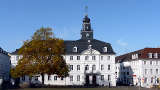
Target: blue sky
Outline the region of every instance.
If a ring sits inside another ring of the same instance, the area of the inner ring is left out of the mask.
[[[156,47],[160,46],[160,0],[0,0],[0,46],[7,51],[11,52],[18,48],[20,48],[24,41],[30,38],[36,30],[42,27],[49,27],[53,28],[53,33],[54,31],[56,37],[62,38],[65,40],[76,40],[80,38],[80,31],[82,27],[82,19],[84,16],[84,9],[85,5],[88,5],[88,13],[91,20],[92,28],[94,31],[94,36],[95,38],[112,44],[113,48],[118,55],[128,52],[140,49],[147,47]]]

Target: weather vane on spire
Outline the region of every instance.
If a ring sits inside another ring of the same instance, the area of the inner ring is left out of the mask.
[[[88,6],[85,6],[85,16],[88,16]]]

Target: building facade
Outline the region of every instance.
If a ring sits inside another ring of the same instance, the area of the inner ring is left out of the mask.
[[[1,78],[0,82],[1,80],[5,81],[9,81],[10,77],[9,79],[10,75],[10,58],[7,52],[5,51],[1,48],[0,49],[0,80]]]
[[[155,85],[159,85],[160,73],[160,48],[146,48],[133,52],[116,57],[117,77],[117,82],[122,84],[131,84],[143,87],[151,87]]]
[[[91,25],[90,20],[87,15],[83,18],[83,23],[81,33],[81,38],[78,40],[73,41],[69,40],[64,41],[65,47],[65,55],[63,55],[64,58],[70,69],[69,76],[65,78],[60,78],[56,76],[58,75],[45,75],[45,79],[44,83],[47,85],[95,85],[108,86],[108,85],[112,86],[116,86],[115,69],[115,52],[114,52],[110,43],[108,43],[98,40],[94,39],[93,34],[93,30],[91,29]],[[14,52],[13,51],[11,58],[12,65],[15,66],[18,60],[19,60],[19,56],[16,54],[17,52],[18,51]],[[37,75],[31,79],[35,83],[41,83],[41,76],[39,75]],[[29,81],[29,78],[25,77],[21,78],[22,83],[24,81]]]

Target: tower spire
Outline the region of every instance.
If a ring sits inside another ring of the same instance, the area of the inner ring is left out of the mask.
[[[88,6],[85,6],[85,17],[83,18],[83,22],[82,26],[81,35],[82,36],[81,39],[88,39],[86,40],[90,39],[93,39],[93,30],[91,28],[90,18],[88,16]]]
[[[85,9],[85,16],[88,16],[88,6],[86,4]]]

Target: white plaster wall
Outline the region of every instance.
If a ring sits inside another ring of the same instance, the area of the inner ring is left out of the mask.
[[[136,60],[131,60],[124,62],[123,63],[124,67],[125,66],[129,65],[131,67],[131,71],[133,71],[133,74],[130,76],[133,76],[134,74],[133,80],[133,84],[139,86],[146,87],[150,87],[154,85],[159,85],[159,83],[157,83],[157,78],[160,78],[160,59],[146,59],[148,60],[142,59],[134,59]],[[122,71],[124,70],[117,69],[117,74],[119,71],[126,72],[128,71]],[[145,84],[144,82],[144,78],[147,78],[147,82]],[[121,63],[117,63],[116,66],[117,64],[117,68],[119,67]],[[151,84],[151,79],[153,76],[153,81]],[[145,69],[147,69],[147,73],[145,73]],[[156,73],[156,69],[158,69],[158,73]],[[146,61],[146,64],[144,64],[144,61]],[[150,61],[152,61],[152,64],[150,64]],[[150,70],[152,69],[152,74]],[[123,76],[120,77],[123,78]]]
[[[149,60],[141,60],[142,62],[142,78],[147,78],[147,82],[145,84],[143,81],[141,82],[143,87],[151,86],[150,87],[153,85],[159,85],[158,81],[157,83],[157,78],[160,78],[160,59],[151,59]],[[151,84],[151,79],[153,76],[153,81]],[[145,73],[145,69],[147,69],[147,73]],[[158,73],[156,73],[156,69],[158,69]],[[146,61],[146,64],[144,64],[144,61]],[[152,61],[152,64],[150,64],[150,61]],[[150,70],[152,69],[152,74]],[[158,63],[156,63],[157,60]]]
[[[10,54],[11,67],[14,68],[18,63],[18,61],[23,57],[20,55],[12,55]]]
[[[115,60],[115,55],[111,54],[111,55],[109,54],[101,55],[98,51],[94,50],[93,49],[92,53],[89,51],[87,50],[82,53],[83,54],[77,55],[65,55],[63,56],[65,60],[68,65],[73,65],[73,70],[69,72],[70,73],[68,74],[73,76],[73,82],[72,80],[71,82],[69,77],[64,78],[64,80],[62,80],[59,78],[56,79],[58,80],[54,80],[54,76],[56,75],[51,75],[51,80],[48,80],[48,75],[45,75],[45,82],[43,83],[50,85],[84,85],[85,83],[85,73],[99,73],[99,75],[97,75],[97,84],[102,85],[109,85],[109,81],[111,86],[116,86],[116,78],[115,71],[116,73]],[[18,56],[14,55],[11,55],[11,60],[13,65],[16,65],[18,59],[16,57]],[[85,65],[89,65],[89,70],[85,71]],[[104,81],[101,81],[100,76],[100,75],[104,75]],[[96,70],[92,70],[92,65],[96,65]],[[80,75],[80,81],[77,81],[77,75]],[[111,77],[111,79],[112,80],[108,81],[108,75],[112,76]],[[85,56],[88,55],[89,57],[89,59],[87,60],[85,60]],[[77,65],[80,65],[80,69],[78,72],[77,69]],[[96,56],[96,60],[92,60],[92,56]],[[101,65],[103,64],[104,66],[104,70],[101,70]],[[73,60],[70,60],[70,56],[73,56]],[[77,60],[77,56],[80,56],[80,60]],[[29,82],[29,78],[26,78],[26,82]],[[41,76],[40,76],[38,81],[41,82]],[[110,65],[110,70],[108,70],[108,65]],[[36,83],[33,78],[32,77],[32,82],[34,82]],[[110,58],[108,61],[107,57],[110,56]],[[103,56],[103,60],[101,60],[101,56]],[[21,80],[21,82],[25,82],[24,81]]]

